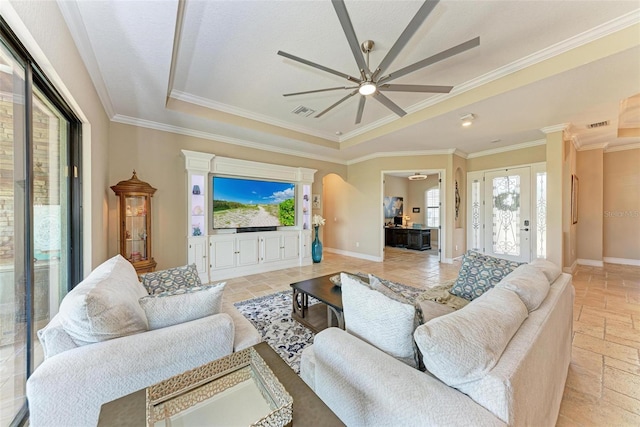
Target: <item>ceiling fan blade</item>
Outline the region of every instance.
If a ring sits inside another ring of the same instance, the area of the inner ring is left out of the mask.
[[[355,122],[355,124],[360,124],[362,117],[365,104],[366,100],[366,96],[361,95],[359,102],[357,114]]]
[[[359,69],[364,71],[368,74],[370,74],[370,70],[366,63],[362,52],[350,18],[343,0],[332,0],[332,3],[351,49]]]
[[[435,7],[440,0],[436,0],[434,1],[425,1],[419,9],[416,14],[409,23],[403,32],[384,58],[374,73],[373,80],[375,80],[377,76],[385,72],[389,66],[408,42]]]
[[[357,89],[352,92],[341,99],[315,116],[315,118],[319,118],[320,117],[343,102],[349,98],[353,96],[358,93]]]
[[[283,96],[287,97],[288,96],[293,96],[307,94],[323,92],[331,91],[336,90],[353,89],[357,87],[346,87],[342,86],[340,87],[335,87],[322,89],[306,91],[300,92],[283,94]]]
[[[415,85],[393,84],[383,84],[378,87],[379,90],[384,91],[411,92],[441,93],[448,93],[452,90],[453,86],[447,86],[425,85]]]
[[[393,80],[418,70],[427,66],[443,60],[475,47],[479,46],[481,38],[477,37],[472,39],[420,61],[396,71],[380,79],[379,82],[385,82]]]
[[[396,104],[384,95],[379,92],[376,92],[375,97],[376,101],[377,100],[389,109],[399,116],[402,117],[406,115],[406,112]]]
[[[357,83],[361,83],[362,80],[332,69],[318,64],[304,59],[287,53],[282,51],[278,51],[277,54],[287,58],[304,64],[321,70],[327,72]]]

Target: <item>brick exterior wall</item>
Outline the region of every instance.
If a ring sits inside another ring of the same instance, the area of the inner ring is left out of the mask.
[[[34,142],[33,153],[34,171],[33,175],[34,189],[34,205],[60,205],[60,186],[64,170],[60,170],[60,162],[66,160],[60,158],[60,133],[58,129],[61,120],[51,116],[41,109],[40,104],[35,102],[33,112],[33,136]],[[14,169],[22,167],[14,165],[13,96],[0,96],[0,265],[11,265],[15,256],[14,251],[14,184]]]

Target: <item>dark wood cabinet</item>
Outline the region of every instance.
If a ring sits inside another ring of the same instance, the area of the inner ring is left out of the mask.
[[[385,230],[385,246],[404,247],[417,250],[426,250],[431,249],[430,238],[430,229],[414,229],[387,227]]]
[[[426,250],[431,249],[430,238],[430,230],[416,229],[408,229],[408,242],[407,246],[409,249],[422,250]]]

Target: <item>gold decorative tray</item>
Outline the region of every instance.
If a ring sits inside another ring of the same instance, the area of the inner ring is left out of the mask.
[[[146,410],[148,427],[184,427],[200,425],[215,426],[241,425],[262,426],[284,426],[292,422],[292,406],[293,400],[266,363],[253,348],[248,348],[165,380],[146,389]]]

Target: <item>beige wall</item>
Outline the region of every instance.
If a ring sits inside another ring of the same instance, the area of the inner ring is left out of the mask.
[[[327,218],[326,230],[332,227],[334,207],[329,193],[323,190],[323,179],[327,174],[335,173],[346,177],[346,166],[327,162],[247,148],[171,133],[116,123],[111,123],[109,153],[109,179],[107,187],[109,199],[109,255],[118,253],[117,240],[117,203],[115,195],[108,187],[120,181],[129,179],[135,169],[139,178],[158,189],[152,200],[152,254],[158,264],[157,269],[161,269],[185,264],[187,260],[186,234],[187,214],[185,206],[187,194],[186,174],[181,149],[211,153],[219,156],[298,167],[318,169],[312,189],[312,194],[323,194],[322,206],[320,210],[312,210],[313,214],[321,214]]]
[[[603,229],[604,233],[603,246],[603,254],[605,258],[616,258],[626,260],[633,260],[636,265],[640,259],[640,149],[629,150],[604,153],[603,171],[604,175],[603,198]]]
[[[409,205],[405,204],[406,208],[406,215],[410,216],[410,221],[414,223],[426,224],[425,199],[425,192],[430,189],[438,187],[439,183],[438,182],[439,177],[438,174],[430,174],[425,180],[417,181],[409,181],[408,188],[409,195],[408,193]],[[412,207],[420,207],[420,213],[412,213]]]
[[[356,207],[359,214],[347,231],[349,235],[349,246],[341,249],[348,251],[358,252],[366,256],[377,257],[382,257],[382,250],[384,241],[382,211],[383,199],[383,191],[382,176],[384,171],[446,170],[448,166],[451,155],[434,155],[432,156],[413,156],[378,158],[365,161],[350,165],[348,169],[348,179],[350,195],[348,199],[350,205]],[[360,248],[355,247],[355,242],[360,242]],[[451,253],[442,255],[451,259]],[[450,241],[446,249],[451,246]]]
[[[577,224],[573,224],[572,219],[572,203],[571,199],[572,183],[572,175],[576,174],[577,164],[577,151],[572,141],[568,137],[563,140],[564,156],[562,175],[563,198],[562,201],[563,259],[563,267],[572,270],[577,266]]]
[[[562,185],[563,179],[564,156],[563,131],[559,131],[547,134],[546,139],[546,158],[547,180],[547,201],[546,218],[547,240],[547,258],[559,266],[563,266],[563,192],[564,186]]]
[[[576,174],[579,180],[578,210],[577,239],[577,257],[579,262],[588,263],[592,261],[597,264],[602,262],[603,254],[603,185],[604,181],[603,168],[603,149],[595,149],[577,152],[577,163]]]
[[[543,144],[535,146],[484,156],[469,158],[466,163],[468,172],[496,169],[501,168],[536,163],[546,161],[546,144]]]
[[[3,10],[3,16],[59,91],[83,122],[84,216],[84,250],[85,254],[84,271],[85,276],[98,264],[107,259],[107,223],[108,143],[109,121],[92,82],[77,50],[56,2],[29,2],[13,0],[9,3],[23,24],[14,21],[11,10]]]

